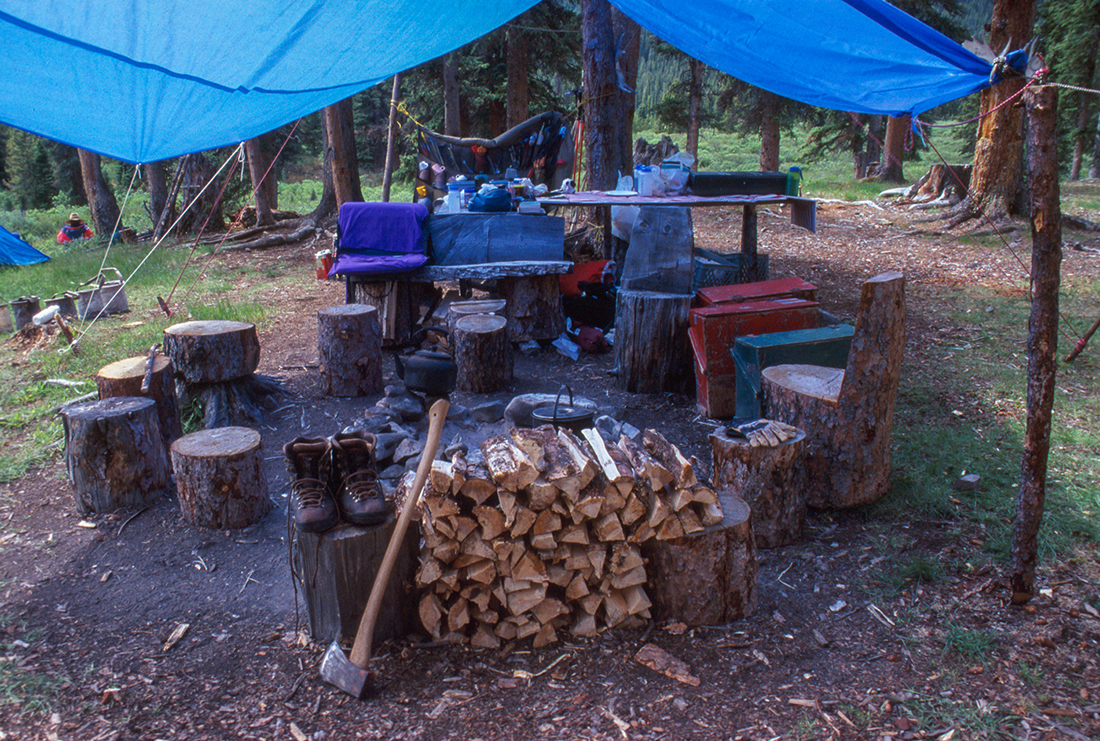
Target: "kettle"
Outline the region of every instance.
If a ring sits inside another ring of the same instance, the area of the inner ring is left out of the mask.
[[[412,391],[418,391],[429,396],[444,397],[454,390],[457,379],[457,366],[450,354],[440,349],[417,350],[407,355],[395,354],[395,364],[398,377],[404,381],[406,388]],[[428,331],[435,331],[449,336],[449,331],[439,327],[424,327],[416,332],[412,337],[414,344],[419,336]]]

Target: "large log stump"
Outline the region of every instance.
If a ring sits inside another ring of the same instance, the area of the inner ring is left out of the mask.
[[[560,281],[557,274],[504,277],[498,280],[499,293],[506,303],[504,314],[508,321],[508,335],[511,342],[555,339],[565,330],[565,322],[560,290]]]
[[[712,452],[712,479],[715,488],[732,491],[742,497],[750,507],[752,514],[752,527],[757,548],[774,548],[789,544],[800,537],[807,509],[807,487],[806,472],[802,463],[805,435],[800,429],[797,436],[774,447],[762,446],[753,447],[744,438],[731,438],[723,429],[709,436]]]
[[[345,524],[323,533],[296,532],[296,558],[309,620],[311,639],[323,645],[335,639],[351,642],[354,638],[377,572],[396,524],[396,517],[391,516],[381,526],[361,527]],[[417,617],[413,578],[417,567],[419,536],[418,528],[410,527],[397,557],[381,606],[374,632],[374,645],[379,645],[382,641],[403,636],[415,628]]]
[[[691,374],[693,361],[688,338],[689,312],[694,294],[672,294],[649,291],[620,290],[617,299],[614,348],[619,388],[633,393],[655,393],[667,391],[686,392],[694,378]]]
[[[756,548],[752,533],[750,508],[741,498],[729,492],[718,492],[724,516],[722,522],[692,535],[665,541],[652,540],[643,545],[642,552],[648,562],[646,589],[653,603],[653,617],[658,620],[673,619],[691,626],[724,624],[751,615],[758,607]]]
[[[83,513],[109,513],[121,508],[143,507],[170,491],[170,474],[168,457],[158,423],[156,405],[151,398],[115,397],[65,406],[61,413],[64,430],[66,467],[78,509]]]
[[[263,518],[272,509],[264,470],[260,432],[242,427],[224,427],[191,433],[180,438],[170,447],[178,498],[183,519],[192,525],[214,529],[235,529],[249,526]]]
[[[95,376],[99,399],[118,397],[146,397],[152,399],[156,406],[160,429],[166,450],[182,433],[171,360],[164,355],[155,354],[149,386],[145,393],[141,389],[147,368],[148,356],[137,356],[117,361],[101,368]]]
[[[502,299],[482,299],[475,300],[456,301],[450,304],[447,315],[447,328],[453,337],[455,321],[465,316],[484,314],[494,314],[505,317],[506,301]]]
[[[861,301],[845,371],[801,364],[771,366],[763,371],[761,380],[766,416],[806,430],[805,464],[808,480],[808,504],[812,507],[844,508],[875,502],[889,491],[893,418],[904,347],[904,276],[891,270],[863,283]]]
[[[513,352],[507,333],[507,320],[503,317],[490,314],[479,314],[462,317],[455,322],[453,336],[455,361],[457,366],[457,387],[461,390],[476,393],[490,393],[507,387],[513,380]]]
[[[328,396],[354,397],[380,393],[383,388],[381,327],[377,308],[361,304],[345,304],[318,311],[318,341],[323,392]]]
[[[420,321],[422,303],[432,302],[439,293],[433,284],[401,280],[396,281],[373,281],[365,282],[353,281],[348,284],[347,295],[347,303],[359,303],[378,308],[383,340],[386,344],[405,345],[409,343]]]
[[[260,355],[260,348],[254,324],[234,321],[210,320],[185,322],[167,327],[164,331],[164,351],[172,360],[176,373],[189,383],[210,383],[233,380],[251,375],[257,368]]]

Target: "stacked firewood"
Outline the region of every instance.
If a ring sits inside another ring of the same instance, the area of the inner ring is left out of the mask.
[[[601,628],[637,624],[649,617],[650,598],[646,591],[647,574],[639,546],[648,539],[669,540],[694,533],[723,520],[716,493],[698,481],[693,463],[656,431],[646,430],[642,446],[625,437],[611,445],[590,428],[581,436],[549,425],[534,429],[516,429],[482,443],[483,462],[457,455],[450,461],[436,461],[422,501],[422,553],[416,584],[421,588],[420,621],[433,638],[494,648],[504,641],[533,637],[536,648],[555,642],[561,629],[582,637],[594,636]]]

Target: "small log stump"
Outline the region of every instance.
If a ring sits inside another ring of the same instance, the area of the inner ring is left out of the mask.
[[[323,392],[329,396],[354,397],[380,393],[383,388],[382,357],[382,338],[378,309],[362,304],[345,304],[323,309],[318,312],[318,341]]]
[[[775,447],[759,446],[754,448],[744,439],[732,438],[723,430],[710,436],[713,464],[713,484],[716,489],[729,490],[741,496],[751,508],[754,539],[758,549],[777,548],[788,544],[800,538],[807,509],[807,490],[806,471],[802,461],[806,433],[800,430],[795,438],[786,441]]]
[[[752,534],[750,507],[740,498],[727,490],[719,493],[724,520],[693,535],[665,541],[652,540],[643,545],[642,552],[647,561],[647,591],[653,603],[653,617],[658,620],[675,619],[690,626],[723,624],[752,615],[758,606],[756,548]]]
[[[694,294],[673,294],[634,290],[620,290],[617,299],[614,348],[619,388],[632,393],[687,392],[694,379],[692,374],[693,360],[688,337],[689,311]]]
[[[242,427],[225,427],[191,433],[180,438],[170,448],[175,475],[178,498],[183,519],[192,525],[214,529],[236,529],[252,525],[264,517],[272,507],[263,466],[261,435],[255,430]]]
[[[455,322],[465,316],[484,314],[494,314],[504,316],[507,302],[502,299],[483,299],[479,300],[455,301],[450,305],[447,315],[447,330],[453,334]]]
[[[499,293],[506,303],[504,314],[508,321],[508,335],[511,342],[522,342],[530,340],[547,340],[557,338],[566,328],[560,290],[560,280],[557,274],[541,275],[505,277],[499,279],[498,284]]]
[[[100,399],[126,396],[131,397],[146,397],[152,399],[156,406],[159,424],[166,450],[182,433],[172,363],[168,357],[158,353],[154,358],[149,390],[143,393],[141,389],[146,369],[147,356],[137,356],[114,362],[100,369],[95,378]]]
[[[507,320],[503,317],[490,314],[477,314],[460,318],[455,323],[453,335],[455,361],[457,366],[457,387],[461,390],[476,393],[490,393],[504,388],[511,384],[513,377],[513,352],[507,333]]]
[[[302,583],[312,640],[325,645],[335,639],[353,641],[372,588],[374,577],[380,565],[397,521],[396,516],[390,516],[382,525],[363,527],[344,524],[323,533],[296,533],[296,558]],[[388,639],[402,637],[415,628],[418,620],[413,579],[418,563],[419,529],[414,526],[409,528],[394,565],[375,626],[374,646]]]
[[[121,508],[144,507],[170,491],[170,473],[168,456],[159,427],[156,405],[151,398],[115,397],[106,399],[70,405],[62,409],[66,465],[76,504],[81,513],[109,513]]]
[[[211,383],[233,380],[251,375],[257,368],[260,355],[260,349],[255,324],[234,321],[210,320],[185,322],[167,327],[164,331],[164,351],[171,359],[176,372],[188,383]]]

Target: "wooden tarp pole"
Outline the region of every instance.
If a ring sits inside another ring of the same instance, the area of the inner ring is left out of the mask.
[[[390,105],[386,158],[382,188],[382,202],[389,202],[393,173],[396,162],[396,141],[398,125],[397,112],[397,107],[401,92],[401,73],[394,74]]]
[[[1039,530],[1043,514],[1056,374],[1056,356],[1062,234],[1057,157],[1056,105],[1057,93],[1053,86],[1036,86],[1026,94],[1029,122],[1027,129],[1027,154],[1032,237],[1031,308],[1028,328],[1027,421],[1021,471],[1021,481],[1013,530],[1012,548],[1011,602],[1022,605],[1034,596]]]

